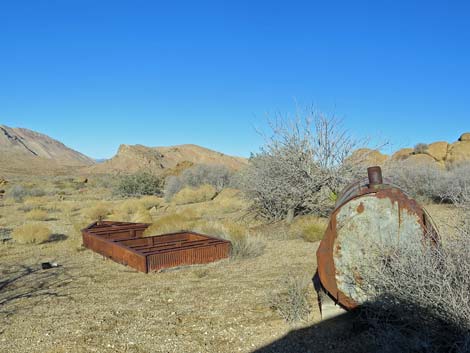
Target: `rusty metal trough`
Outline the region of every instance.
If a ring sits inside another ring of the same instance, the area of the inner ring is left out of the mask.
[[[143,237],[143,233],[150,224],[103,221],[92,223],[82,231],[83,242],[84,246],[111,259],[116,262],[130,266],[145,273],[171,267],[186,265],[210,263],[228,257],[230,253],[231,243],[225,240],[189,231]]]
[[[370,167],[368,171],[368,179],[353,183],[342,192],[331,215],[327,229],[317,251],[317,263],[318,267],[315,279],[317,290],[326,291],[330,299],[347,311],[356,308],[363,298],[360,288],[361,278],[357,264],[363,256],[367,256],[368,249],[365,244],[370,241],[383,241],[383,239],[397,239],[405,242],[425,239],[430,237],[434,241],[438,241],[437,231],[426,211],[414,200],[393,184],[383,179],[380,167]]]

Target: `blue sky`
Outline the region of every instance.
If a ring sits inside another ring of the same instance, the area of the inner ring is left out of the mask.
[[[155,146],[194,143],[235,155],[249,156],[250,151],[257,151],[262,141],[253,127],[263,127],[267,113],[291,113],[298,106],[314,105],[318,109],[342,117],[347,128],[357,136],[379,136],[392,142],[391,149],[439,140],[455,141],[462,132],[470,130],[470,1],[231,1],[146,1],[56,0],[0,1],[0,124],[33,129],[47,134],[92,157],[111,157],[121,143]]]

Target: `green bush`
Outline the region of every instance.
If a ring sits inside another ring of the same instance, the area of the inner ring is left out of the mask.
[[[116,193],[121,196],[128,197],[147,195],[162,195],[162,190],[163,182],[161,178],[153,174],[146,172],[139,172],[134,174],[123,176],[119,181],[115,189]]]

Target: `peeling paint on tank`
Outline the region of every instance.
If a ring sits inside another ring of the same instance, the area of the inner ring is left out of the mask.
[[[372,250],[372,240],[382,244],[401,241],[412,242],[422,239],[423,231],[419,215],[406,209],[400,209],[398,202],[388,198],[377,198],[373,193],[357,199],[354,199],[342,206],[336,216],[337,222],[337,236],[335,240],[333,257],[336,275],[336,281],[339,290],[350,297],[359,304],[365,300],[365,295],[360,288],[359,284],[362,277],[356,264],[360,263],[365,255]]]

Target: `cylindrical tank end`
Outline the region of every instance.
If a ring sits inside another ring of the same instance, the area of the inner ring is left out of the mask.
[[[378,166],[372,166],[374,167],[370,167],[367,169],[369,182],[369,186],[371,186],[383,184],[382,172],[380,167]]]

